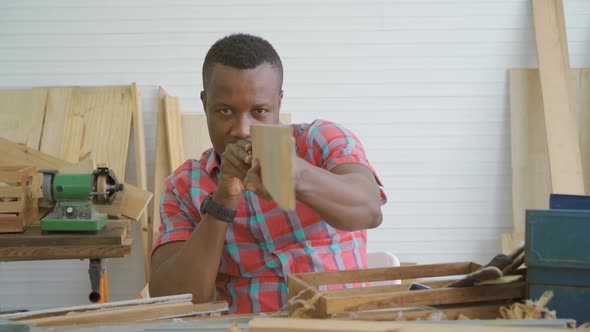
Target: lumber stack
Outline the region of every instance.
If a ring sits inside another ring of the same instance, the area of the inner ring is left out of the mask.
[[[56,329],[90,328],[90,327],[155,323],[159,323],[181,318],[203,317],[222,313],[228,310],[227,302],[216,302],[201,304],[192,304],[192,295],[185,294],[165,297],[158,297],[146,299],[115,302],[103,304],[91,305],[35,311],[0,316],[2,318],[28,325]]]

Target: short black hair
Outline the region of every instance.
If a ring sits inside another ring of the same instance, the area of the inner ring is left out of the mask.
[[[239,69],[253,69],[264,63],[268,63],[276,70],[279,75],[280,83],[280,88],[282,91],[283,75],[283,68],[281,60],[278,54],[271,44],[266,40],[260,37],[247,34],[240,33],[229,35],[220,39],[211,46],[205,57],[202,70],[203,84],[203,90],[211,75],[213,67],[217,63]]]

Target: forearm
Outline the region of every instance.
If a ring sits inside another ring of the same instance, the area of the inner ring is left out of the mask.
[[[206,216],[197,226],[189,239],[185,243],[181,250],[162,263],[152,274],[150,281],[150,293],[156,292],[155,296],[189,293],[193,294],[193,303],[209,302],[215,299],[215,281],[219,266],[227,228],[227,224]]]
[[[306,163],[302,166],[302,170],[296,180],[296,199],[313,208],[327,223],[336,228],[349,231],[377,227],[382,221],[380,193],[377,186],[369,177],[362,174],[336,174],[326,170]]]
[[[157,296],[187,293],[193,294],[193,303],[209,302],[215,299],[215,283],[222,255],[228,224],[209,215],[205,215],[194,230],[191,236],[179,250],[159,265],[152,274],[150,282],[150,292]],[[235,209],[240,198],[226,199],[216,193],[213,198],[216,203],[221,204],[229,208]]]

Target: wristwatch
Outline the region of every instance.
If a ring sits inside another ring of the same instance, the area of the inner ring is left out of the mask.
[[[229,223],[233,222],[236,215],[236,211],[225,207],[217,203],[212,200],[213,196],[213,193],[209,193],[205,198],[201,204],[200,211],[203,214],[208,214],[222,221]]]

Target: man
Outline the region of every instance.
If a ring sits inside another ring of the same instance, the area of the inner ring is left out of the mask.
[[[192,293],[194,303],[222,300],[228,301],[231,313],[279,311],[287,301],[286,276],[291,273],[366,268],[366,229],[377,227],[382,221],[381,206],[385,200],[374,171],[368,162],[361,144],[354,135],[342,127],[326,121],[316,121],[311,124],[292,125],[296,153],[294,175],[297,204],[296,211],[283,211],[269,197],[261,183],[259,162],[251,157],[250,124],[278,124],[282,97],[283,68],[280,58],[270,43],[261,38],[244,34],[235,34],[218,40],[208,52],[203,65],[203,89],[201,96],[213,148],[203,153],[200,160],[188,160],[166,179],[161,205],[162,226],[152,254],[152,276],[150,282],[150,294],[156,296],[185,293]]]

